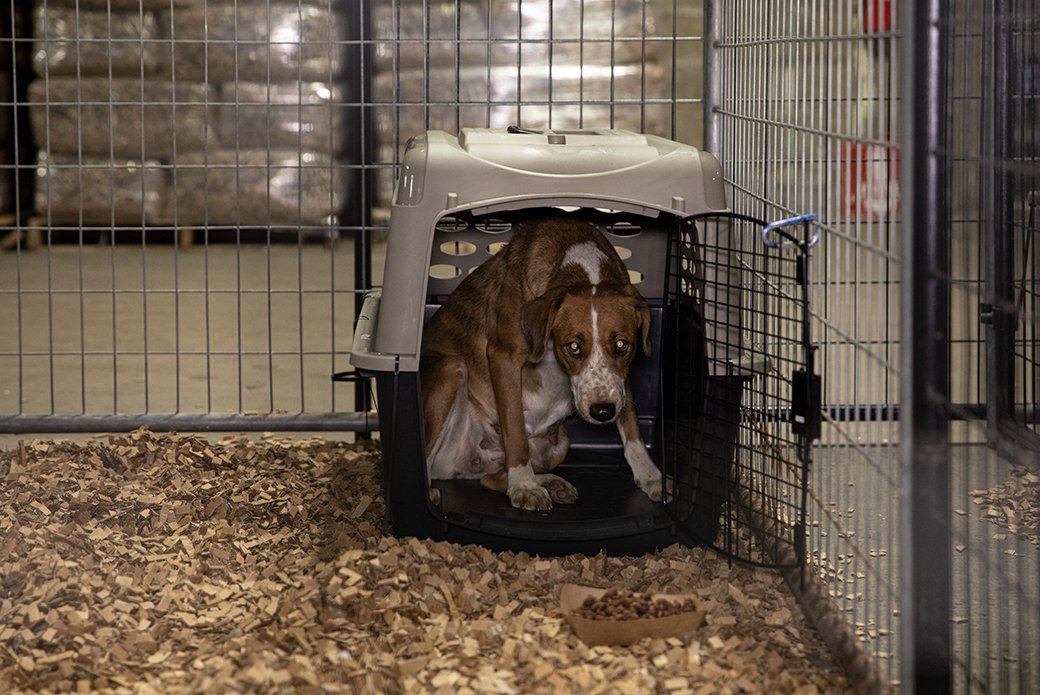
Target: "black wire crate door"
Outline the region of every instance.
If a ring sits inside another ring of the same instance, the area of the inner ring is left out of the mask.
[[[810,216],[771,224],[736,214],[709,214],[686,218],[676,225],[670,237],[662,363],[663,450],[667,508],[675,520],[703,543],[735,559],[766,566],[791,566],[804,563],[805,505],[812,440],[820,435],[820,380],[814,371],[809,319],[809,250],[812,244]]]

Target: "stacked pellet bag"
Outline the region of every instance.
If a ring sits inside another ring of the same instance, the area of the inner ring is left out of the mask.
[[[296,3],[236,3],[231,0],[112,0],[87,0],[48,1],[36,8],[35,80],[30,86],[33,131],[39,151],[36,212],[56,222],[129,224],[323,226],[333,224],[345,201],[346,169],[342,161],[341,84],[344,28],[342,16],[327,7]]]
[[[648,0],[561,0],[551,3],[518,3],[513,0],[400,0],[373,3],[374,65],[373,110],[378,162],[397,162],[409,138],[429,128],[455,133],[461,127],[474,126],[572,129],[613,127],[668,136],[670,113],[668,104],[651,102],[671,95],[671,82],[658,61],[661,43],[654,40],[664,25],[657,10],[665,4]],[[380,206],[388,206],[392,193],[393,171],[386,170],[376,190]]]

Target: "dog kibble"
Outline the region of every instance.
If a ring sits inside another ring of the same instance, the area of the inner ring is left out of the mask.
[[[574,609],[572,613],[589,620],[633,620],[665,617],[695,611],[696,607],[693,599],[688,598],[680,603],[661,598],[655,600],[650,593],[639,594],[625,589],[611,589],[598,598],[589,596],[580,607]]]

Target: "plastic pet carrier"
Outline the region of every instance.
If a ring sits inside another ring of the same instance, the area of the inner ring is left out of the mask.
[[[712,155],[666,139],[621,130],[533,131],[464,128],[458,137],[434,130],[412,140],[406,150],[392,206],[383,287],[368,294],[355,331],[351,362],[361,374],[375,378],[386,488],[387,522],[394,533],[549,555],[575,553],[643,554],[675,543],[711,545],[738,557],[768,563],[769,536],[787,537],[802,524],[814,395],[807,317],[808,239],[728,212],[719,163]],[[477,480],[427,480],[419,360],[424,323],[469,272],[500,249],[523,218],[548,215],[575,215],[596,225],[620,253],[637,288],[651,306],[651,355],[638,354],[630,370],[643,439],[665,478],[664,502],[654,503],[634,483],[616,427],[592,425],[574,416],[565,422],[571,445],[567,458],[555,471],[578,488],[579,502],[538,512],[513,509],[506,495],[483,489]],[[440,504],[430,501],[430,485],[440,490]]]

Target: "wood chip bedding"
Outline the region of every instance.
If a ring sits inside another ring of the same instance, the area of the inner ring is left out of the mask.
[[[975,490],[970,493],[975,504],[981,506],[981,518],[1004,528],[1027,539],[1040,548],[1040,475],[1021,465],[1012,465],[1008,482],[988,490]]]
[[[375,446],[313,439],[298,441],[265,433],[261,442],[243,436],[212,443],[198,435],[156,434],[143,429],[124,436],[100,435],[87,443],[25,441],[0,456],[0,693],[200,693],[241,692],[298,693],[698,693],[846,693],[849,685],[776,573],[729,563],[711,551],[674,546],[640,558],[570,556],[546,558],[384,535],[379,457]],[[558,609],[559,587],[565,583],[695,595],[708,614],[704,625],[683,639],[645,639],[627,647],[588,647],[575,637]]]

